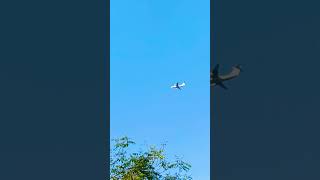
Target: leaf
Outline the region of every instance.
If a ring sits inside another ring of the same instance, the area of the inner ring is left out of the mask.
[[[138,152],[134,152],[129,148],[136,143],[126,136],[117,139],[113,139],[113,142],[115,142],[114,147],[111,152],[110,159],[110,176],[111,180],[176,180],[180,180],[184,179],[187,180],[192,178],[186,174],[190,169],[192,167],[177,157],[175,161],[170,161],[165,155],[165,145],[162,145],[159,149],[155,146],[150,146],[150,147]]]

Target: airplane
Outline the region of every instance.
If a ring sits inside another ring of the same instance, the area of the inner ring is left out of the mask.
[[[230,73],[225,75],[219,75],[219,65],[218,63],[210,74],[210,86],[215,86],[217,85],[227,90],[228,88],[222,83],[225,81],[233,79],[239,76],[241,71],[243,71],[240,65],[236,65],[232,67],[232,69]]]
[[[185,86],[186,85],[184,81],[183,83],[179,85],[178,81],[177,83],[171,86],[171,88],[173,88],[181,90],[181,88]]]

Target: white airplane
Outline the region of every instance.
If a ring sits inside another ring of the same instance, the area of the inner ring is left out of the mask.
[[[171,86],[171,88],[173,88],[181,90],[181,88],[185,86],[186,85],[184,81],[182,84],[179,84],[177,81],[177,83]]]

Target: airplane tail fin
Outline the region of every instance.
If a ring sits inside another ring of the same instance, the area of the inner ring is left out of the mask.
[[[213,72],[213,76],[217,76],[219,71],[219,64],[218,64],[214,67]]]

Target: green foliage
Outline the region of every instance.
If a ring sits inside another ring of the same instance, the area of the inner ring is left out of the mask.
[[[192,178],[186,174],[191,167],[191,166],[183,161],[177,157],[175,161],[168,161],[164,153],[164,149],[165,145],[160,148],[152,147],[148,148],[146,151],[142,151],[133,153],[129,153],[129,148],[136,143],[127,137],[123,137],[118,139],[113,140],[115,144],[112,150],[111,148],[110,167],[110,179],[113,180],[191,180]]]

